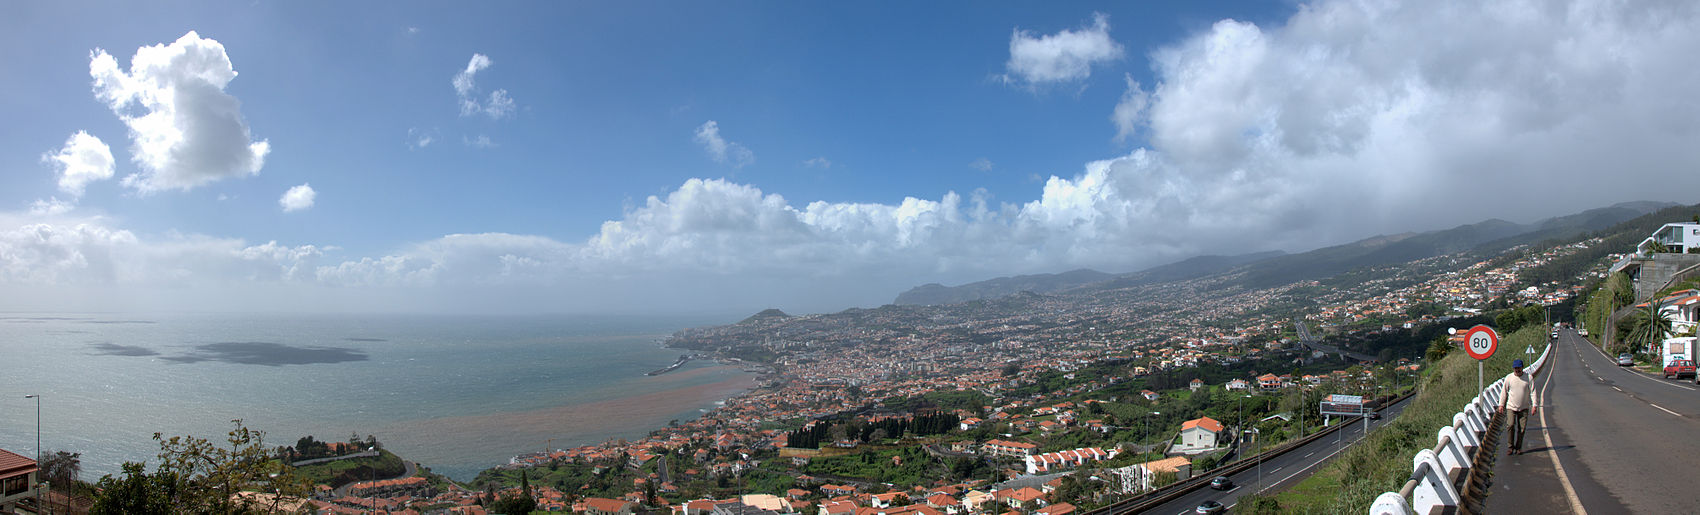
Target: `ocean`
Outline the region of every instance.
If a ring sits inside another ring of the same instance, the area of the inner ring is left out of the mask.
[[[659,347],[660,340],[678,329],[724,321],[649,317],[497,317],[171,314],[149,315],[69,314],[0,314],[0,447],[29,456],[35,445],[35,401],[23,395],[41,394],[42,447],[81,453],[85,481],[116,472],[124,461],[158,462],[153,434],[191,435],[221,442],[234,418],[265,433],[267,446],[291,445],[305,434],[327,442],[374,434],[388,449],[459,481],[520,454],[642,436],[674,420],[689,420],[755,384],[752,373],[702,360],[657,377],[644,374],[671,364],[683,351]]]

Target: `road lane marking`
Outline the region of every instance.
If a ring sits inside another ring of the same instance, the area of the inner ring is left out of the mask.
[[[1586,515],[1586,510],[1582,505],[1573,487],[1559,458],[1552,439],[1550,430],[1551,426],[1546,415],[1550,410],[1539,410],[1542,426],[1541,430],[1548,449],[1553,449],[1548,454],[1564,488],[1573,513],[1580,515]],[[1544,381],[1540,398],[1550,400],[1548,396],[1552,379],[1557,373],[1549,373]],[[1571,341],[1574,351],[1575,342]]]
[[[1314,450],[1313,452],[1308,453],[1303,457],[1307,457],[1307,458],[1315,454]]]
[[[1612,386],[1613,389],[1618,391],[1620,392],[1624,391],[1622,389],[1616,386]]]
[[[1655,404],[1649,402],[1648,404],[1651,406],[1671,414],[1675,416],[1681,417],[1682,415],[1678,413]]]

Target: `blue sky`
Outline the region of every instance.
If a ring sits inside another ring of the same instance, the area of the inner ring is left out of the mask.
[[[1377,2],[992,4],[984,3],[538,3],[501,5],[172,2],[158,5],[64,2],[0,6],[0,65],[8,70],[0,126],[0,286],[15,293],[0,309],[352,310],[545,312],[783,308],[807,311],[878,305],[911,285],[1088,267],[1120,273],[1195,255],[1312,248],[1384,233],[1434,229],[1496,217],[1522,222],[1628,200],[1694,201],[1680,192],[1694,185],[1695,74],[1682,58],[1695,48],[1693,7],[1680,3],[1619,6],[1585,2],[1529,6],[1440,2],[1428,8]],[[1673,183],[1657,190],[1603,178],[1612,174]],[[162,68],[137,69],[138,50],[155,46]]]

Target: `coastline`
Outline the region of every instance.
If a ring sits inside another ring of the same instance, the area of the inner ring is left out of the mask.
[[[385,433],[403,432],[412,435],[403,438],[391,437],[390,447],[457,481],[468,481],[482,471],[507,465],[510,458],[540,451],[599,445],[618,440],[636,441],[666,426],[666,421],[657,426],[652,421],[674,419],[682,424],[700,419],[729,402],[760,387],[760,375],[743,372],[742,366],[721,362],[715,365],[666,374],[672,380],[686,380],[699,376],[738,370],[738,377],[707,383],[611,399],[516,412],[431,418],[404,424]],[[459,453],[483,456],[506,456],[500,461],[477,465],[468,463],[441,463],[431,458],[433,448],[455,448]],[[509,441],[535,442],[533,448],[515,447]],[[478,436],[499,433],[506,436],[500,441]],[[563,426],[577,428],[573,433],[563,433]]]

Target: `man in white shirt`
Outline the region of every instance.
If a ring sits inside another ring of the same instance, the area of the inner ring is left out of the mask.
[[[1508,455],[1521,454],[1527,417],[1538,409],[1537,394],[1532,383],[1532,376],[1523,372],[1524,362],[1520,359],[1513,361],[1513,371],[1504,378],[1504,394],[1498,410],[1503,413],[1510,409],[1512,419],[1508,434]]]

